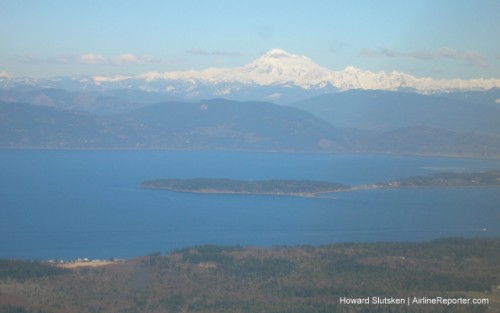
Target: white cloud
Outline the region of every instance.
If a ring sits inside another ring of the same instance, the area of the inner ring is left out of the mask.
[[[73,61],[77,61],[73,63],[88,64],[102,64],[107,62],[107,59],[103,56],[98,54],[90,53],[85,53],[85,54],[75,57],[77,58]]]
[[[383,48],[376,50],[366,48],[361,50],[360,55],[368,57],[394,57],[411,58],[423,60],[431,60],[450,59],[466,61],[466,65],[479,66],[484,66],[488,65],[486,58],[478,52],[472,51],[459,51],[455,49],[447,47],[445,47],[432,51],[423,50],[410,52],[404,52],[388,48]]]
[[[74,58],[72,63],[85,64],[90,64],[113,65],[119,66],[124,65],[137,65],[141,66],[160,63],[160,61],[149,55],[138,56],[134,54],[130,53],[126,53],[118,55],[112,56],[107,57],[99,54],[89,53],[84,54]]]
[[[161,62],[152,56],[148,55],[137,56],[131,53],[124,53],[126,54],[121,54],[110,58],[111,63],[112,63],[116,65],[147,65],[159,63]]]
[[[3,78],[1,77],[6,78],[10,78],[10,76],[7,72],[3,71],[1,72],[0,73],[0,78]]]

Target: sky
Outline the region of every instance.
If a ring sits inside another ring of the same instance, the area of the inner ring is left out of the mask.
[[[0,72],[15,77],[41,77],[87,75],[135,75],[152,71],[165,72],[216,67],[238,67],[249,63],[270,49],[279,48],[294,54],[305,55],[320,65],[333,70],[341,70],[350,65],[369,71],[400,71],[419,77],[432,77],[438,79],[500,78],[500,0],[430,0],[378,0],[347,0],[343,1],[327,0],[290,1],[270,0],[234,1],[224,0],[143,0],[139,1],[115,0],[0,0]]]

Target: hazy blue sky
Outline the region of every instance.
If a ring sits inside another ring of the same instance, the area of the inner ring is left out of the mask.
[[[437,78],[487,78],[500,76],[500,0],[442,1],[437,0],[355,1],[310,0],[306,1],[257,1],[191,0],[187,1],[67,0],[0,0],[0,71],[15,76],[43,76],[91,74],[137,74],[149,71],[165,71],[242,66],[271,48],[280,48],[292,53],[306,55],[319,64],[333,70],[340,70],[350,65],[373,71],[402,71],[418,76],[429,76]]]

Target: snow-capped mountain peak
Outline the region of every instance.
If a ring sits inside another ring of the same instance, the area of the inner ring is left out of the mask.
[[[254,83],[260,85],[272,85],[290,83],[303,88],[310,88],[328,79],[331,75],[331,71],[315,63],[306,56],[292,54],[280,49],[273,49],[263,54],[260,58],[238,69],[246,75]]]
[[[16,85],[25,84],[59,88],[66,86],[85,88],[108,89],[138,89],[152,91],[170,92],[175,94],[200,95],[211,96],[227,95],[247,87],[271,86],[276,87],[295,87],[304,91],[313,90],[320,92],[328,92],[332,90],[371,89],[385,90],[412,89],[417,92],[426,93],[459,90],[484,90],[494,88],[500,88],[500,79],[485,79],[481,78],[468,80],[457,79],[445,80],[436,80],[428,77],[418,78],[406,73],[394,71],[388,73],[383,71],[376,73],[351,66],[339,71],[333,71],[319,65],[306,56],[290,53],[282,49],[275,48],[268,51],[252,62],[244,66],[233,68],[210,68],[203,70],[194,70],[171,72],[149,72],[134,76],[115,75],[111,76],[95,76],[76,80],[69,77],[57,80],[49,79],[27,79],[13,78],[4,72],[0,72],[0,87],[9,88]]]
[[[263,54],[260,58],[259,58],[243,67],[246,68],[267,67],[269,66],[281,68],[285,70],[294,68],[295,69],[300,69],[304,71],[322,70],[329,72],[331,71],[320,66],[307,57],[306,56],[291,54],[281,49],[273,49]]]
[[[263,54],[262,57],[269,58],[282,58],[295,57],[296,55],[291,54],[284,50],[276,48],[275,48],[273,49],[272,49]]]

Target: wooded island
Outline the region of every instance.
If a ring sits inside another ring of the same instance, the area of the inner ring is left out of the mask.
[[[333,182],[309,180],[258,180],[252,181],[228,179],[224,178],[204,178],[182,179],[173,178],[152,180],[143,182],[141,186],[145,188],[158,189],[163,189],[180,192],[206,193],[223,194],[249,194],[280,195],[303,196],[316,196],[323,193],[369,189],[414,188],[425,187],[443,188],[456,187],[496,187],[500,186],[500,170],[495,170],[484,172],[450,172],[440,173],[422,176],[414,176],[386,182],[382,182],[371,184],[351,186]]]
[[[391,187],[395,188],[400,187],[489,187],[500,186],[500,170],[491,170],[493,171],[481,172],[451,172],[439,173],[422,176],[414,176],[384,183],[375,184],[381,187]]]

